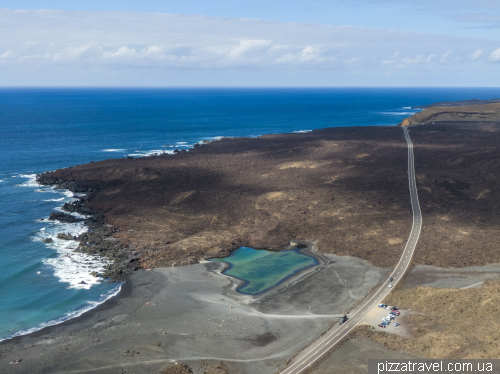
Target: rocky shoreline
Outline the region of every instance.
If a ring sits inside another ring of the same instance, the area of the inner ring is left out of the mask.
[[[37,182],[42,185],[50,186],[54,186],[58,189],[65,189],[74,193],[85,194],[82,196],[74,196],[77,200],[71,203],[65,203],[62,209],[66,212],[51,212],[48,220],[56,220],[65,223],[83,222],[90,230],[76,237],[66,233],[59,233],[57,238],[65,240],[74,240],[79,242],[78,248],[74,252],[84,253],[91,256],[97,255],[108,258],[112,263],[104,266],[105,270],[101,273],[93,272],[93,276],[114,281],[120,281],[124,280],[133,272],[139,268],[138,262],[139,258],[137,252],[129,250],[118,241],[112,237],[112,233],[117,230],[113,226],[105,223],[103,213],[90,210],[85,205],[88,200],[89,195],[95,191],[94,189],[81,187],[77,183],[64,181],[52,177],[49,172],[37,174]],[[89,218],[80,218],[68,213],[77,213]]]
[[[400,249],[407,235],[408,227],[406,172],[406,145],[401,129],[394,127],[366,127],[362,128],[330,128],[303,134],[276,134],[253,138],[232,138],[201,145],[187,152],[129,159],[113,159],[85,164],[44,173],[38,176],[39,183],[67,189],[76,193],[87,193],[77,203],[64,205],[64,212],[91,215],[86,223],[91,229],[90,233],[82,236],[80,250],[93,255],[97,249],[115,260],[114,268],[109,268],[107,274],[118,279],[137,268],[146,269],[194,264],[209,257],[225,257],[242,245],[271,250],[281,250],[294,240],[318,241],[318,251],[363,258],[378,266],[385,266],[394,259],[393,254]],[[55,212],[51,218],[66,220],[84,219]]]

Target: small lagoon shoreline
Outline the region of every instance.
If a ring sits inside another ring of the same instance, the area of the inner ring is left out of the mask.
[[[215,269],[211,270],[215,273],[229,279],[231,283],[225,287],[226,291],[234,295],[234,293],[256,300],[281,292],[287,288],[303,280],[309,276],[321,270],[325,266],[331,262],[318,252],[316,246],[315,242],[302,240],[291,242],[289,246],[275,252],[295,250],[306,256],[311,257],[315,260],[315,264],[305,266],[297,270],[270,286],[255,294],[240,291],[240,289],[248,285],[249,281],[238,277],[234,275],[225,274],[226,271],[231,269],[233,265],[223,259],[207,259],[202,261],[202,263],[214,263],[218,265]],[[264,249],[256,249],[259,250],[266,250]]]

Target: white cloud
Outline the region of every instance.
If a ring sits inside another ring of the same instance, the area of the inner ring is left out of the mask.
[[[310,46],[305,47],[301,52],[301,60],[304,61],[310,61],[315,60],[319,58],[321,53],[320,49]]]
[[[306,77],[308,72],[330,75],[332,71],[341,71],[342,78],[365,76],[377,77],[389,73],[394,76],[408,77],[407,73],[424,74],[432,66],[437,75],[451,74],[468,61],[480,59],[483,50],[493,51],[499,46],[494,41],[479,39],[440,36],[346,26],[327,26],[314,24],[284,23],[258,20],[125,12],[97,12],[44,10],[38,11],[0,10],[0,34],[13,36],[0,39],[0,58],[2,70],[9,69],[10,84],[15,84],[31,74],[49,76],[56,80],[64,73],[71,77],[89,75],[99,84],[103,77],[113,76],[118,81],[131,84],[139,83],[146,69],[157,76],[167,71],[180,77],[186,71],[195,72],[218,71],[229,76],[229,71],[261,72],[262,82],[266,82],[266,72],[297,75],[299,70]],[[500,60],[500,49],[489,55],[488,61]],[[137,72],[133,83],[131,71]],[[171,82],[158,80],[158,84]]]
[[[7,51],[1,54],[0,55],[0,59],[8,59],[13,58],[17,56],[17,54],[11,50],[7,50]]]
[[[491,53],[488,59],[488,61],[493,62],[500,62],[500,48],[497,49]]]
[[[250,58],[259,55],[263,52],[265,53],[270,47],[272,42],[268,40],[241,40],[238,45],[230,50],[229,55],[230,59],[238,59],[244,57]]]
[[[484,50],[478,50],[474,52],[475,53],[471,55],[470,60],[475,61],[479,60],[482,57]]]
[[[422,55],[416,55],[412,58],[410,57],[406,57],[402,59],[402,62],[406,64],[418,64],[423,62],[426,60],[424,56]]]

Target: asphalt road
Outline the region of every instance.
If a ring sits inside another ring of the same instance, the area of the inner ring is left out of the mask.
[[[349,319],[341,325],[337,323],[319,339],[310,346],[305,349],[291,361],[288,367],[281,372],[283,374],[297,374],[302,372],[308,368],[324,354],[347,335],[380,303],[381,303],[392,289],[389,285],[395,286],[402,278],[410,263],[421,231],[422,218],[419,204],[415,177],[413,147],[407,128],[403,127],[404,134],[408,145],[408,170],[409,186],[413,216],[413,220],[412,229],[408,240],[400,259],[391,276],[394,280],[391,282],[385,281],[378,290],[369,294],[349,315]]]

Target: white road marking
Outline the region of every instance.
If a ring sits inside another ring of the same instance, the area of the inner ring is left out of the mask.
[[[393,288],[387,288],[385,281],[380,289],[360,308],[353,314],[349,320],[328,335],[324,337],[311,346],[307,352],[294,363],[283,371],[282,374],[297,374],[303,371],[313,363],[334,345],[347,335],[350,331],[356,327],[363,318],[376,307],[376,304],[367,308],[367,305],[371,303],[372,299],[379,295],[381,301]],[[403,129],[408,146],[408,164],[409,186],[413,215],[413,221],[411,233],[402,255],[391,276],[393,276],[396,270],[398,275],[404,265],[403,275],[407,269],[411,261],[403,261],[403,254],[408,259],[408,251],[411,259],[421,232],[420,209],[417,193],[416,195],[416,183],[414,175],[413,146],[406,127],[403,127]],[[361,311],[366,312],[354,325],[350,326],[350,322],[355,321],[355,316]],[[342,336],[335,340],[344,330],[345,332]],[[400,278],[393,282],[396,286]]]

